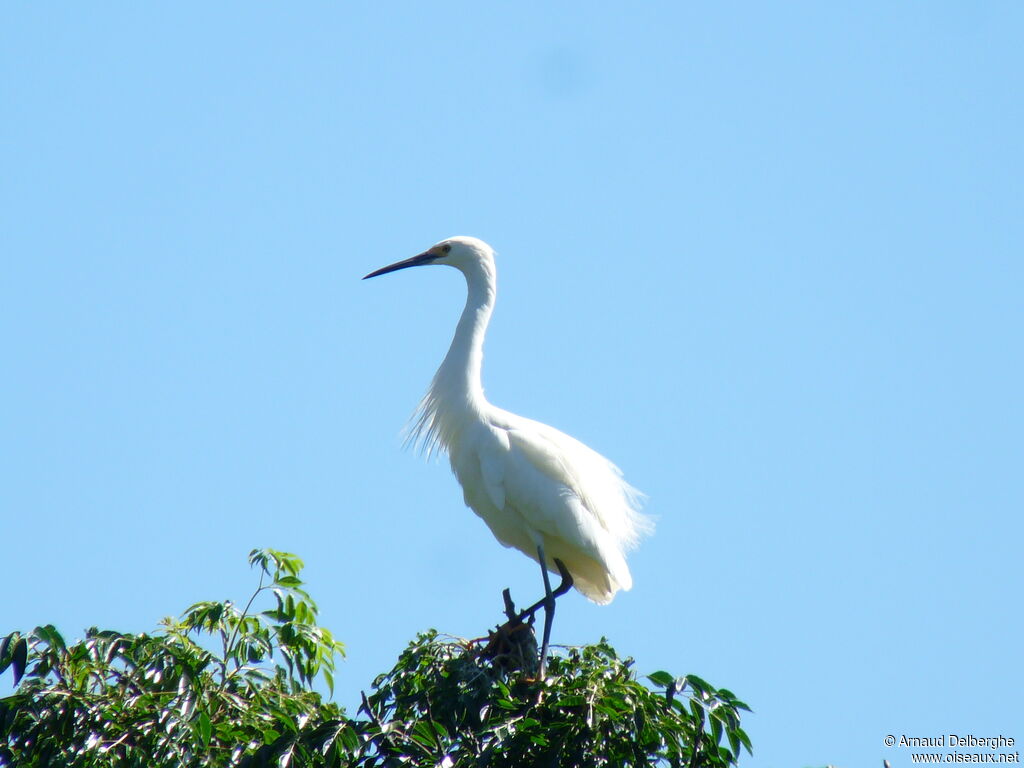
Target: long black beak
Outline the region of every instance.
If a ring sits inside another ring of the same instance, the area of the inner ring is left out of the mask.
[[[410,267],[425,265],[431,263],[438,255],[429,252],[425,252],[420,254],[384,267],[377,270],[367,275],[362,279],[367,279],[395,271]]]

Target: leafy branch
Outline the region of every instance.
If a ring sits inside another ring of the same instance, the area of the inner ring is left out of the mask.
[[[693,674],[677,678],[663,671],[650,674],[645,685],[606,640],[552,657],[547,677],[538,681],[514,654],[494,654],[494,637],[487,643],[441,638],[434,630],[419,636],[401,655],[393,669],[377,678],[354,719],[311,688],[320,675],[332,689],[336,657],[345,650],[329,631],[316,624],[318,610],[299,577],[304,563],[294,555],[267,549],[250,552],[249,565],[259,569],[259,584],[240,611],[232,601],[195,603],[178,619],[165,619],[156,634],[125,634],[91,627],[80,641],[68,644],[52,624],[0,638],[0,674],[11,668],[17,690],[0,701],[0,767],[65,768],[207,766],[352,768],[557,765],[575,768],[664,765],[682,768],[728,768],[751,746],[739,720],[747,706],[726,689],[717,689]]]

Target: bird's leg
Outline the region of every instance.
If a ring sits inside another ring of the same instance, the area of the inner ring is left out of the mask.
[[[557,598],[565,594],[570,591],[574,584],[574,580],[564,564],[560,559],[554,557],[554,562],[559,570],[562,579],[560,585],[551,593],[553,598]],[[528,617],[532,620],[534,613],[546,605],[547,600],[546,596],[529,607],[520,611],[517,617],[518,621],[522,622]]]
[[[570,591],[574,583],[571,575],[563,562],[557,558],[553,559],[561,577],[561,582],[555,590],[551,591],[550,582],[545,569],[543,574],[546,591],[545,596],[535,603],[517,614],[508,589],[503,592],[506,614],[510,620],[490,635],[490,641],[484,655],[490,653],[489,659],[495,656],[489,649],[494,645],[495,637],[509,634],[525,626],[530,628],[530,636],[533,637],[533,626],[536,612],[544,607],[546,616],[544,635],[544,644],[541,667],[546,666],[547,648],[550,640],[551,624],[555,600]],[[543,549],[538,547],[539,558],[544,558]],[[536,645],[534,641],[534,650],[536,653]]]
[[[552,624],[556,606],[555,597],[551,589],[543,546],[538,543],[538,553],[545,589],[544,605],[545,613],[545,618],[538,676],[540,680],[544,678]]]
[[[556,590],[551,590],[547,569],[543,567],[543,574],[545,585],[545,598],[535,606],[534,611],[542,603],[545,609],[545,622],[538,678],[543,679],[546,666],[547,654],[556,602],[557,598],[567,593],[573,586],[573,578],[564,564],[560,559],[555,558],[554,562],[559,571],[561,578],[561,582]],[[543,550],[539,547],[539,552],[543,561]]]
[[[554,562],[559,571],[561,578],[561,582],[559,586],[553,593],[553,597],[557,598],[567,593],[574,586],[574,581],[570,573],[564,563],[559,558],[554,558]]]

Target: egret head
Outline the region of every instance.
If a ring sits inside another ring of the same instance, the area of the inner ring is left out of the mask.
[[[436,264],[453,266],[465,272],[469,267],[493,264],[493,249],[485,242],[477,238],[466,236],[456,236],[441,241],[422,253],[412,257],[384,267],[368,274],[363,279],[370,278],[409,267]]]

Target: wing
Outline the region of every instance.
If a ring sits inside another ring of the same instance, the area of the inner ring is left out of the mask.
[[[629,503],[635,494],[611,463],[581,443],[545,425],[516,417],[516,424],[492,425],[499,440],[489,442],[488,449],[479,451],[480,469],[489,499],[498,508],[515,514],[531,532],[535,543],[543,543],[550,561],[557,557],[567,564],[582,592],[598,602],[608,602],[618,588],[630,588],[631,579],[623,551],[633,544],[638,534],[638,522],[644,521]],[[519,546],[527,554],[536,557],[527,547]]]
[[[643,495],[625,481],[620,470],[606,458],[584,444],[552,427],[536,422],[528,422],[528,428],[512,429],[508,432],[510,444],[521,450],[535,468],[553,481],[561,484],[572,491],[584,507],[600,526],[611,535],[620,550],[627,551],[635,547],[641,536],[651,532],[653,525],[649,518],[638,512]]]

